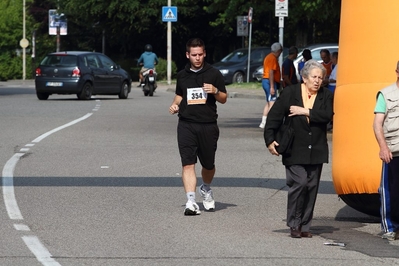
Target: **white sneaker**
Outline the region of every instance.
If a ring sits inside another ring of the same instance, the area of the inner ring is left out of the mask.
[[[261,122],[259,126],[259,127],[263,129],[264,127],[265,129],[265,122]]]
[[[202,184],[199,188],[199,192],[203,199],[203,203],[204,207],[207,211],[213,211],[215,208],[215,202],[213,198],[213,194],[212,190],[209,190],[207,193],[204,189],[203,191],[203,187]]]
[[[383,239],[394,240],[398,239],[397,238],[397,236],[396,232],[386,232],[388,233],[384,233],[382,236]]]
[[[199,215],[201,212],[197,203],[193,201],[189,200],[190,201],[187,201],[184,213],[184,215]]]

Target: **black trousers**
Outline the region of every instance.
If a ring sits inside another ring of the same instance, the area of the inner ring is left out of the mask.
[[[286,182],[289,188],[288,192],[287,213],[287,226],[292,227],[296,227],[301,226],[303,232],[309,232],[310,228],[319,185],[320,179],[321,178],[322,164],[318,164],[314,165],[294,165],[286,166]]]

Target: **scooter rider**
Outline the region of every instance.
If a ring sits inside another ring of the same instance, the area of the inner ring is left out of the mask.
[[[146,44],[145,47],[145,52],[143,52],[137,62],[137,65],[142,67],[139,73],[139,80],[140,84],[137,86],[140,87],[144,83],[143,72],[144,72],[149,69],[154,69],[155,72],[155,66],[158,62],[158,58],[156,54],[152,52],[152,47],[150,44]]]

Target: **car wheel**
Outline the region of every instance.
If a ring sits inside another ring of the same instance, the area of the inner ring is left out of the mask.
[[[236,72],[233,76],[233,78],[232,82],[235,83],[243,83],[244,79],[244,74],[241,72]]]
[[[78,99],[83,100],[89,100],[91,98],[92,92],[92,84],[89,82],[85,82],[87,83],[84,83],[82,90],[78,95],[77,93]]]
[[[129,88],[128,84],[125,82],[124,81],[121,87],[121,90],[119,94],[119,98],[122,99],[126,99],[128,98]]]
[[[46,100],[48,99],[50,94],[48,93],[46,93],[36,92],[37,96],[38,99],[41,100]]]

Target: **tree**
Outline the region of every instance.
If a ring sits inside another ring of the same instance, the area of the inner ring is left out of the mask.
[[[110,0],[106,1],[98,0],[27,0],[27,32],[36,31],[36,57],[39,61],[46,53],[55,51],[56,45],[56,37],[48,35],[48,9],[58,9],[58,13],[64,13],[68,21],[68,35],[61,37],[61,50],[79,50],[102,51],[102,44],[105,39],[105,53],[117,61],[135,67],[134,59],[139,57],[145,44],[150,43],[159,57],[166,58],[167,47],[167,23],[163,22],[161,18],[162,6],[166,6],[166,0]],[[172,56],[178,69],[182,69],[187,61],[185,54],[185,42],[192,37],[201,37],[207,45],[207,61],[213,63],[219,60],[233,50],[248,44],[248,38],[237,37],[236,30],[236,17],[248,15],[249,7],[253,7],[252,46],[269,46],[279,39],[278,18],[275,17],[275,0],[255,0],[251,1],[237,0],[173,0],[172,5],[178,7],[178,22],[172,23]],[[302,48],[309,43],[330,42],[337,42],[339,29],[340,0],[289,0],[289,15],[284,22],[284,42],[285,46],[295,45]],[[19,48],[19,41],[22,36],[22,0],[3,0],[0,4],[1,12],[0,17],[0,50],[4,56],[4,50],[9,53],[7,59],[16,57],[15,50]],[[4,65],[4,58],[0,65]]]
[[[0,2],[0,19],[0,80],[4,80],[22,78],[22,50],[19,43],[23,36],[23,20],[22,22],[23,5],[22,1],[4,0]],[[30,61],[27,59],[27,73],[30,73]],[[26,22],[29,29],[30,21],[28,16]],[[25,0],[27,4],[31,1]]]

